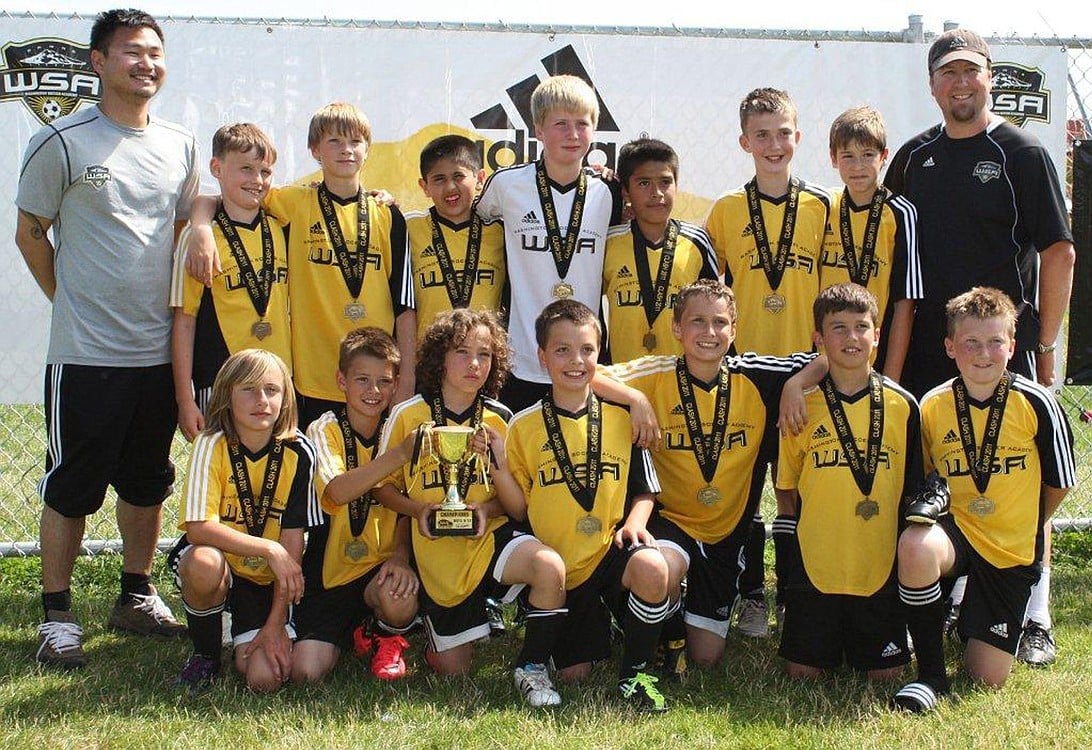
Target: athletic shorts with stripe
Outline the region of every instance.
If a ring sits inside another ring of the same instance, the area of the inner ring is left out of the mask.
[[[299,640],[316,640],[331,644],[342,650],[351,649],[353,630],[367,618],[374,614],[364,601],[364,592],[369,583],[376,577],[382,567],[381,563],[374,566],[363,575],[342,585],[327,589],[308,588],[295,610],[294,621]]]

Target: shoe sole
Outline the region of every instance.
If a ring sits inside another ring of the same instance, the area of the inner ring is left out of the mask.
[[[179,630],[172,629],[167,631],[158,631],[160,630],[146,631],[138,630],[116,622],[108,621],[107,626],[112,630],[128,634],[132,634],[149,637],[155,637],[172,640],[186,637],[189,631],[184,627]]]
[[[43,659],[38,658],[35,662],[44,667],[52,669],[58,669],[66,671],[71,671],[81,669],[86,666],[86,661],[59,660]]]

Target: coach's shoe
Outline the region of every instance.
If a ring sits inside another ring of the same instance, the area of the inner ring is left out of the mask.
[[[655,713],[660,713],[667,710],[666,700],[655,685],[657,678],[644,672],[639,672],[634,676],[619,682],[619,688],[624,699],[634,708],[642,712]]]
[[[658,675],[666,681],[676,683],[680,683],[685,679],[687,672],[686,639],[680,639],[659,643],[656,662]]]
[[[122,594],[117,599],[108,620],[108,626],[114,629],[147,636],[154,635],[175,638],[184,637],[187,633],[186,626],[178,622],[169,608],[159,595],[154,587],[150,587],[150,593],[146,595],[132,594]]]
[[[514,683],[528,705],[535,707],[556,706],[561,704],[561,698],[555,689],[551,680],[546,666],[542,664],[527,664],[514,670],[513,675]]]
[[[82,629],[70,611],[48,610],[46,621],[38,626],[40,645],[36,655],[36,660],[43,665],[65,669],[75,669],[84,667],[86,663],[85,655],[82,646]]]
[[[904,515],[906,522],[913,523],[931,525],[935,524],[939,518],[947,514],[950,506],[950,491],[946,480],[935,471],[930,473],[918,491],[909,497]]]
[[[890,701],[891,708],[912,713],[928,713],[937,707],[939,698],[945,691],[939,691],[927,682],[921,681],[915,681],[905,685],[897,691]]]
[[[746,636],[754,638],[767,638],[769,634],[768,609],[764,600],[744,598],[740,601],[737,625],[739,632]]]
[[[1023,628],[1016,656],[1018,660],[1030,666],[1037,667],[1044,667],[1053,663],[1056,658],[1056,646],[1050,629],[1045,628],[1035,620],[1030,620]]]
[[[200,654],[194,653],[188,659],[175,682],[176,687],[192,696],[203,693],[220,674],[220,665],[210,657]]]
[[[504,623],[501,605],[495,598],[488,597],[485,603],[490,632],[490,637],[500,637],[505,635],[507,629]]]
[[[380,680],[396,680],[405,676],[406,668],[404,653],[409,647],[408,641],[400,635],[373,635],[371,641],[375,649],[370,668],[373,675]]]

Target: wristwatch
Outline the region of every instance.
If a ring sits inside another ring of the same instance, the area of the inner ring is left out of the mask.
[[[1052,342],[1048,344],[1045,344],[1041,342],[1037,342],[1036,352],[1040,354],[1045,354],[1054,352],[1056,348],[1056,343]]]

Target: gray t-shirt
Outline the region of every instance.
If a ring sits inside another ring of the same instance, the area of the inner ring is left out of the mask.
[[[193,134],[181,126],[153,118],[144,129],[131,129],[113,122],[94,106],[57,120],[34,135],[27,146],[15,201],[21,210],[52,220],[57,286],[54,302],[47,363],[127,367],[143,367],[169,363],[171,315],[168,304],[175,220],[186,220],[199,183],[197,146]]]

